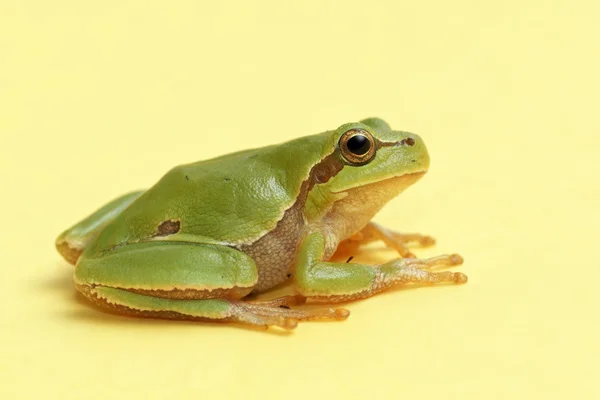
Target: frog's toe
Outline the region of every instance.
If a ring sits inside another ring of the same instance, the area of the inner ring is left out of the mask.
[[[248,302],[251,304],[260,305],[270,307],[280,307],[284,308],[307,303],[306,302],[306,297],[299,295],[292,295],[284,296],[277,298],[269,300],[254,300]]]
[[[298,324],[297,320],[292,318],[288,318],[281,316],[275,316],[261,315],[243,310],[235,309],[233,312],[235,321],[241,323],[260,328],[267,329],[271,326],[276,326],[286,330],[291,330],[296,328]]]
[[[418,244],[423,247],[427,247],[435,245],[436,241],[436,239],[431,236],[425,235],[421,236],[417,239]]]
[[[437,268],[451,267],[463,265],[464,261],[463,257],[458,254],[445,254],[427,259],[413,259],[402,262],[405,265],[414,267],[419,269],[426,270]]]

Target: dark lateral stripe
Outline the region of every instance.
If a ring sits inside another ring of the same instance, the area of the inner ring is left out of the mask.
[[[413,146],[415,143],[415,139],[411,137],[408,137],[396,142],[384,142],[376,139],[376,148],[378,149],[382,147],[389,147],[400,146],[404,145]]]

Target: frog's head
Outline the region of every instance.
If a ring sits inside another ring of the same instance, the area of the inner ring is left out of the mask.
[[[343,167],[336,175],[331,177],[329,187],[332,192],[342,192],[368,185],[373,185],[386,182],[391,179],[396,183],[405,187],[419,179],[427,170],[429,166],[429,156],[424,143],[419,136],[408,132],[391,130],[388,124],[377,118],[370,118],[357,123],[351,123],[340,126],[333,134],[337,155],[343,163]]]
[[[421,138],[413,133],[392,130],[382,119],[370,118],[357,123],[344,124],[332,132],[328,132],[328,147],[334,149],[327,159],[323,159],[316,171],[325,170],[325,179],[321,179],[317,176],[318,189],[310,195],[311,201],[318,205],[320,196],[331,199],[327,193],[333,195],[334,201],[339,204],[338,210],[348,217],[359,214],[370,219],[384,204],[421,178],[429,167],[429,155]]]

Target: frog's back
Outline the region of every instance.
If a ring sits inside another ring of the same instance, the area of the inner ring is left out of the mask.
[[[297,139],[278,145],[243,151],[173,168],[160,181],[141,196],[109,225],[102,232],[95,242],[93,252],[104,250],[127,243],[151,240],[195,241],[236,245],[253,242],[274,228],[287,209],[293,205],[312,166],[331,151],[331,135],[325,133]]]

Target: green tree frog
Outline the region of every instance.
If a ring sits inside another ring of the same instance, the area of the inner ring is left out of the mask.
[[[301,309],[290,307],[306,301],[333,303],[368,297],[394,286],[408,283],[467,282],[463,273],[429,270],[433,267],[461,265],[462,257],[453,254],[424,259],[415,258],[405,245],[410,242],[425,245],[434,243],[430,236],[397,233],[371,222],[372,217],[390,200],[421,178],[429,167],[429,155],[421,138],[415,134],[394,130],[380,118],[369,118],[357,123],[347,123],[334,130],[303,137],[281,144],[242,151],[174,168],[150,189],[127,194],[110,202],[60,235],[56,241],[57,250],[75,267],[73,279],[77,290],[97,305],[130,315],[176,319],[230,321],[264,327],[275,326],[292,330],[299,321],[323,319],[342,320],[350,314],[343,308]],[[333,262],[329,259],[338,248],[354,248],[379,239],[399,253],[401,257],[379,265]],[[298,294],[265,301],[247,301],[247,296],[266,291],[291,279]]]

